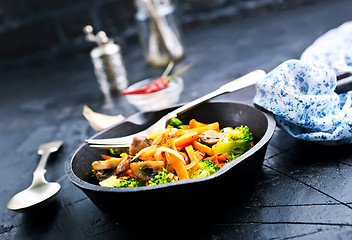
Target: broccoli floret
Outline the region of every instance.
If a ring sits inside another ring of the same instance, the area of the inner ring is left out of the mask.
[[[236,143],[235,146],[234,150],[231,153],[235,155],[241,155],[247,151],[251,148],[251,142],[253,139],[252,134],[247,126],[243,126],[239,127],[236,127],[229,135],[230,138]],[[230,135],[236,131],[239,133],[232,136]]]
[[[226,160],[225,163],[228,163],[232,161],[238,157],[239,155],[230,154]]]
[[[111,154],[116,157],[120,157],[121,155],[122,154],[126,152],[126,149],[122,148],[118,148],[116,149],[109,149],[110,154]]]
[[[241,127],[237,127],[231,131],[229,131],[225,134],[224,138],[212,147],[214,152],[218,154],[224,153],[226,152],[230,154],[228,155],[234,154],[232,155],[238,156],[249,150],[251,147],[251,142],[253,139],[252,135],[247,126],[239,126]]]
[[[184,125],[184,124],[180,119],[176,118],[171,118],[167,124],[168,126],[172,126],[176,128],[182,128],[180,127]]]
[[[190,173],[190,178],[199,178],[208,176],[212,174],[213,174],[219,170],[219,167],[213,162],[209,160],[201,160],[199,163],[200,168],[198,170],[192,171]]]
[[[174,175],[171,173],[167,173],[169,172],[165,169],[161,170],[156,176],[148,181],[149,185],[157,185],[172,182],[174,181]]]
[[[113,187],[136,187],[145,186],[145,182],[142,180],[136,177],[131,177],[127,176],[129,177],[124,177],[123,179],[118,181],[118,183]]]
[[[226,127],[222,129],[218,132],[230,133],[228,132],[235,130],[231,127]]]
[[[127,176],[122,178],[123,179],[119,178],[119,180],[116,176],[112,176],[107,179],[100,182],[99,183],[101,186],[106,187],[114,187],[118,188],[123,187],[136,187],[145,186],[145,182],[142,180],[136,177],[131,177]]]
[[[236,127],[234,130],[229,133],[229,137],[233,138],[235,140],[242,140],[247,141],[249,142],[253,140],[252,134],[247,126],[239,126],[241,127]],[[237,132],[239,133],[236,133]]]

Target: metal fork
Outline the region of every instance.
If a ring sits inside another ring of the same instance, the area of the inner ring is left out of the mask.
[[[216,90],[204,96],[190,102],[178,108],[167,114],[160,119],[155,123],[146,129],[140,132],[130,135],[122,137],[105,139],[87,139],[86,142],[90,147],[95,148],[103,149],[118,148],[129,147],[132,141],[134,136],[139,135],[146,135],[153,130],[165,128],[166,125],[169,120],[208,100],[222,94],[236,91],[251,85],[255,84],[257,80],[265,77],[266,73],[262,70],[255,70],[222,86]]]

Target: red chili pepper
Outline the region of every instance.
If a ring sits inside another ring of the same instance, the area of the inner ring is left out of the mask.
[[[126,89],[121,91],[121,94],[125,95],[130,94],[143,94],[152,93],[163,89],[167,87],[168,86],[168,82],[167,78],[161,77],[155,80],[151,83],[144,87],[138,89],[132,90],[130,90]]]
[[[192,65],[193,64],[189,64],[184,67],[177,72],[169,76],[167,76],[173,66],[174,62],[170,62],[170,63],[164,72],[161,77],[155,80],[151,83],[146,86],[143,87],[138,89],[132,90],[125,89],[120,92],[122,95],[135,94],[146,94],[156,92],[161,90],[167,87],[169,82],[170,81],[175,77],[180,74],[189,69]]]

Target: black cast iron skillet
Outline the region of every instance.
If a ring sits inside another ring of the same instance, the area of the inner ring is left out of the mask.
[[[107,188],[99,186],[92,177],[90,164],[100,158],[100,154],[106,154],[108,150],[94,149],[85,144],[81,145],[72,158],[65,163],[65,170],[67,175],[74,185],[83,191],[101,211],[109,217],[120,220],[131,221],[142,218],[151,218],[161,211],[171,211],[169,216],[174,218],[178,216],[177,211],[198,214],[203,211],[194,211],[203,207],[209,210],[209,205],[215,202],[221,204],[228,202],[230,194],[236,198],[257,179],[261,169],[268,143],[273,135],[276,124],[272,116],[263,109],[253,107],[245,104],[230,102],[207,102],[192,109],[181,115],[180,119],[186,122],[193,118],[206,123],[219,121],[221,127],[247,125],[252,132],[256,143],[254,147],[231,163],[227,164],[216,173],[210,176],[203,178],[178,181],[162,185],[134,188]],[[166,114],[176,108],[169,108],[156,111],[138,113],[128,118],[123,122],[98,133],[92,138],[108,138],[128,135],[145,129]],[[339,94],[352,90],[352,74],[348,72],[337,76],[337,84],[335,92]],[[206,211],[205,216],[211,217],[210,211]]]
[[[210,176],[203,178],[182,180],[161,185],[132,188],[108,188],[99,186],[92,177],[91,166],[92,162],[101,158],[100,154],[107,154],[107,150],[89,148],[87,144],[81,145],[72,158],[66,162],[65,170],[67,175],[74,185],[81,189],[104,214],[116,217],[120,220],[133,219],[143,216],[153,216],[156,212],[166,209],[171,212],[173,217],[177,211],[189,211],[200,208],[203,204],[207,205],[212,202],[216,202],[221,205],[229,202],[229,194],[237,197],[241,190],[248,188],[259,177],[268,143],[272,136],[276,125],[274,119],[269,115],[251,106],[239,103],[229,102],[207,102],[178,116],[182,121],[187,122],[193,118],[201,122],[208,123],[218,121],[221,127],[247,125],[253,134],[255,146],[237,159],[227,164],[216,173]],[[175,108],[169,108],[157,111],[138,113],[128,118],[120,124],[111,127],[97,134],[92,138],[107,138],[127,135],[144,129]]]

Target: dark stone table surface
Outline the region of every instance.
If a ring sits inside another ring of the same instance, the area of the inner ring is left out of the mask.
[[[103,109],[104,100],[96,80],[88,54],[82,53],[69,58],[52,60],[44,64],[22,65],[1,72],[0,105],[0,141],[1,171],[0,200],[1,206],[0,239],[131,239],[154,238],[172,239],[352,239],[352,155],[350,146],[324,146],[294,139],[282,130],[277,128],[267,150],[259,180],[246,194],[238,196],[236,189],[230,190],[228,196],[219,196],[219,202],[230,202],[231,208],[225,213],[203,226],[198,224],[196,213],[188,213],[189,217],[194,218],[194,226],[186,231],[176,230],[169,225],[169,234],[160,236],[158,227],[145,229],[137,222],[130,226],[107,219],[85,194],[74,186],[65,175],[64,164],[84,141],[95,133],[82,115],[82,106],[87,105],[97,112],[129,116],[137,112],[121,96],[115,99],[115,107],[111,110]],[[187,56],[181,64],[193,61],[194,67],[184,74],[185,90],[181,96],[181,102],[187,102],[214,90],[221,85],[252,70],[262,69],[268,72],[287,59],[299,58],[303,50],[322,34],[352,19],[352,4],[350,0],[318,1],[299,8],[264,15],[218,22],[187,31],[184,36]],[[64,141],[63,148],[49,159],[46,176],[47,180],[60,182],[62,188],[51,204],[23,213],[11,211],[5,207],[12,195],[29,186],[39,158],[36,151],[41,143],[59,139]],[[142,58],[139,43],[132,42],[123,48],[130,83],[161,73],[163,69],[149,67]],[[229,100],[252,104],[255,88],[249,87],[234,93],[221,96],[215,100]],[[162,213],[156,213],[156,218],[166,221]]]

